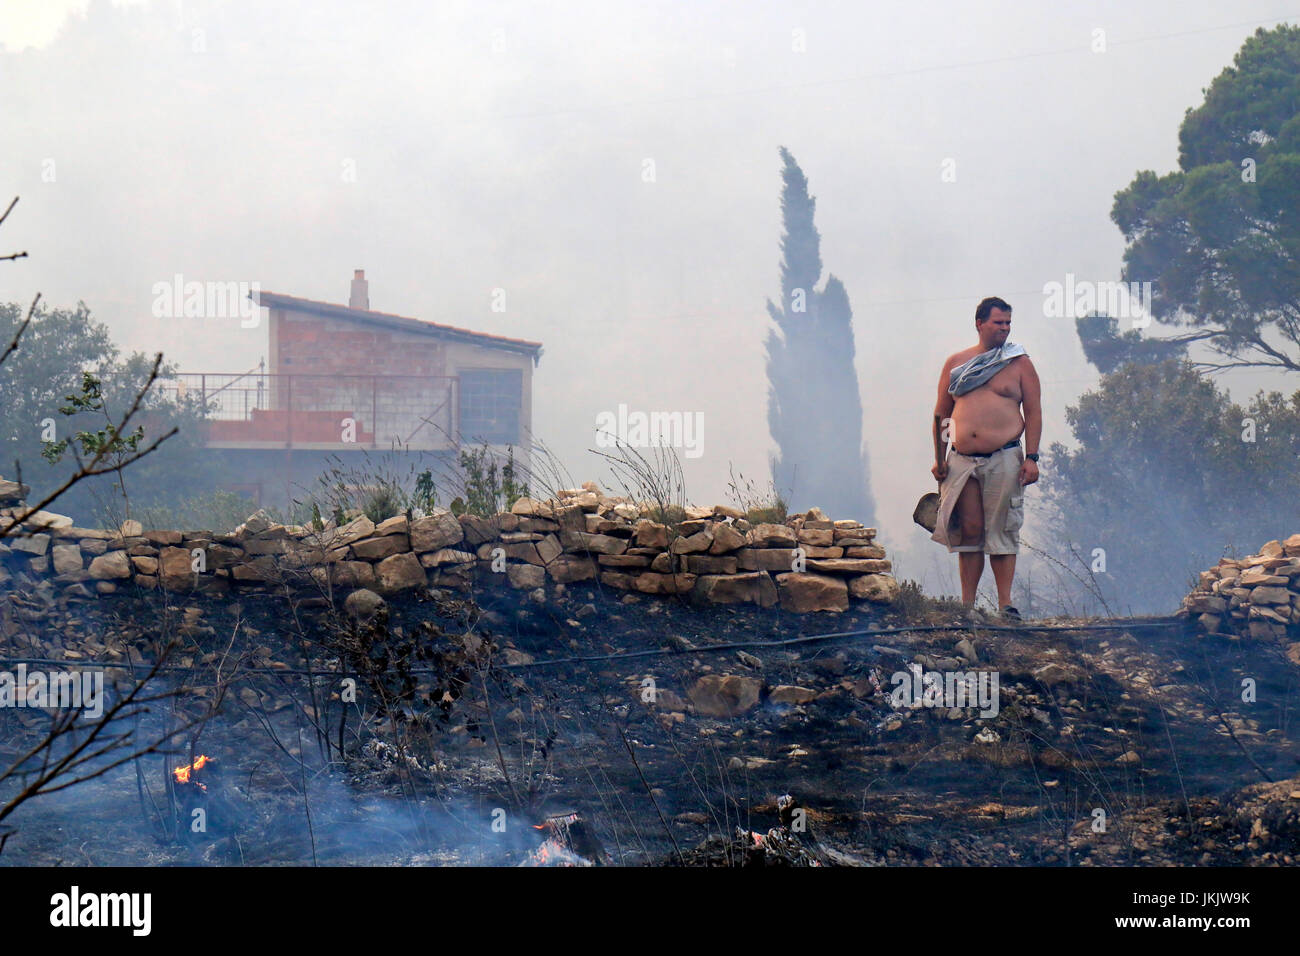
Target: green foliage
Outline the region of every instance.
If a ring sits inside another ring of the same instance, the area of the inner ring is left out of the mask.
[[[304,522],[323,523],[322,515],[329,514],[336,526],[346,523],[352,515],[363,514],[376,523],[400,514],[429,513],[437,506],[437,489],[432,471],[427,467],[417,473],[417,463],[408,461],[408,452],[395,452],[376,458],[364,455],[357,464],[346,463],[339,456],[330,456],[330,466],[304,500],[294,502],[295,515],[300,513]]]
[[[432,471],[427,468],[417,476],[411,499],[412,506],[427,513],[433,511],[437,503],[437,494]]]
[[[1150,170],[1139,172],[1127,188],[1116,194],[1111,216],[1126,238],[1124,277],[1127,281],[1153,281],[1152,311],[1158,320],[1194,328],[1223,359],[1218,365],[1265,365],[1300,371],[1300,179],[1300,27],[1283,25],[1271,30],[1260,29],[1246,41],[1233,62],[1209,85],[1202,105],[1187,112],[1180,129],[1179,170],[1162,176]]]
[[[509,447],[507,460],[501,464],[499,471],[496,458],[485,443],[478,448],[462,449],[459,456],[460,465],[464,473],[464,496],[453,502],[452,512],[471,514],[486,517],[508,510],[518,499],[529,495],[528,483],[518,479],[513,453],[513,446]],[[455,506],[458,501],[463,510],[458,512]]]
[[[133,507],[162,507],[203,492],[219,480],[210,457],[202,452],[201,424],[203,409],[195,398],[181,399],[155,386],[142,398],[135,419],[119,435],[116,428],[148,379],[154,360],[138,352],[122,359],[105,326],[93,319],[84,303],[72,310],[38,308],[16,351],[0,367],[0,473],[9,476],[21,472],[35,499],[56,488],[77,468],[71,449],[85,457],[105,449],[101,464],[116,464],[133,451],[141,450],[175,426],[179,432],[121,474],[101,476],[78,484],[59,504],[66,514],[85,516],[104,509],[107,495],[118,499],[117,512],[127,511],[121,497],[128,492]],[[26,311],[16,302],[0,304],[0,339],[11,340]],[[45,440],[50,419],[55,423],[55,439]],[[174,375],[174,368],[163,364],[160,376]]]
[[[1094,576],[1118,614],[1133,609],[1163,614],[1173,610],[1186,591],[1187,575],[1213,565],[1225,552],[1252,553],[1266,541],[1294,533],[1295,503],[1300,497],[1300,391],[1287,400],[1277,393],[1258,394],[1243,409],[1187,364],[1171,360],[1151,365],[1127,364],[1103,378],[1097,390],[1086,393],[1066,413],[1077,447],[1053,443],[1040,481],[1060,553],[1067,554],[1071,542],[1088,561],[1097,547],[1105,550],[1106,572]]]
[[[112,422],[108,422],[105,426],[93,432],[81,430],[72,437],[45,442],[41,455],[51,464],[58,464],[70,446],[79,445],[83,459],[92,459],[101,455],[101,461],[112,456],[129,454],[137,451],[144,434],[143,428],[138,426],[130,434],[120,435]],[[84,412],[103,412],[104,406],[101,381],[90,372],[84,372],[81,393],[66,396],[67,404],[58,408],[59,413],[66,416],[74,416]]]
[[[1171,359],[1182,359],[1186,352],[1186,345],[1159,339],[1148,339],[1135,329],[1119,333],[1117,319],[1102,314],[1091,314],[1076,319],[1076,329],[1087,361],[1104,374],[1114,371],[1121,365],[1130,362],[1149,364]]]

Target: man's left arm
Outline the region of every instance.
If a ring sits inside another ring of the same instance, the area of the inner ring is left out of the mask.
[[[1025,422],[1025,451],[1026,455],[1039,453],[1042,429],[1041,387],[1037,373],[1030,359],[1026,356],[1022,364],[1021,381],[1022,403]],[[1021,467],[1019,478],[1021,485],[1036,483],[1040,475],[1037,463],[1026,458]]]

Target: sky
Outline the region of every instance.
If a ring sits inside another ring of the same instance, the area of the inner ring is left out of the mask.
[[[373,309],[544,343],[534,382],[533,429],[576,479],[612,483],[594,448],[597,415],[619,408],[703,414],[703,454],[681,459],[691,500],[726,503],[733,469],[765,486],[772,443],[766,425],[765,299],[779,294],[780,146],[789,147],[810,181],[825,271],[844,281],[852,307],[876,525],[900,575],[955,592],[955,563],[909,520],[917,496],[933,488],[929,429],[940,367],[948,354],[975,343],[974,305],[989,294],[1014,305],[1012,339],[1027,347],[1044,385],[1044,445],[1071,442],[1064,411],[1099,379],[1084,360],[1070,319],[1044,315],[1045,283],[1118,280],[1124,239],[1108,217],[1113,197],[1140,170],[1176,167],[1178,123],[1255,28],[1300,21],[1300,9],[1277,0],[1044,3],[508,2],[148,2],[0,0],[0,198],[22,197],[0,234],[0,245],[30,253],[0,273],[2,301],[86,304],[124,350],[161,351],[185,371],[244,372],[267,354],[266,323],[153,317],[153,284],[173,278],[257,282],[262,289],[346,304],[353,269],[366,269]],[[1235,372],[1220,379],[1236,399],[1294,384],[1264,372]],[[1035,527],[1031,489],[1025,538],[1051,531]]]

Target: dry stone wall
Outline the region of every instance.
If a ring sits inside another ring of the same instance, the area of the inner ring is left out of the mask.
[[[0,542],[0,587],[18,575],[47,580],[69,598],[89,600],[112,595],[127,587],[209,592],[286,586],[333,595],[343,592],[348,611],[364,617],[386,597],[421,588],[502,586],[537,592],[590,580],[615,589],[651,595],[687,595],[704,602],[782,607],[793,612],[844,611],[855,601],[892,603],[900,592],[884,549],[875,542],[876,530],[853,520],[832,520],[815,508],[779,523],[752,523],[738,510],[721,505],[685,509],[684,520],[671,526],[651,519],[656,509],[618,496],[606,496],[591,482],[547,500],[521,498],[507,511],[488,518],[440,512],[413,518],[399,514],[377,524],[363,516],[321,529],[279,525],[259,511],[232,533],[145,529],[130,519],[115,531],[80,528],[69,517],[37,511]],[[22,514],[21,488],[0,479],[0,528]]]
[[[1260,640],[1283,641],[1300,632],[1300,532],[1285,539],[1269,541],[1256,554],[1241,560],[1221,559],[1216,566],[1200,574],[1197,587],[1184,599],[1179,615],[1193,618],[1200,629],[1209,632],[1245,634]]]

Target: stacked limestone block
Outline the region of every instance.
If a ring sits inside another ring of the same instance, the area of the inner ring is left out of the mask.
[[[28,517],[20,532],[0,541],[0,585],[13,570],[49,579],[71,598],[112,594],[125,584],[178,591],[288,586],[325,592],[366,590],[384,596],[425,587],[505,586],[529,590],[588,581],[616,589],[654,595],[688,595],[703,602],[775,605],[796,612],[848,610],[852,599],[891,604],[899,590],[883,548],[875,543],[876,531],[852,520],[830,520],[816,508],[780,523],[751,524],[739,510],[720,505],[685,509],[685,519],[674,527],[651,520],[652,506],[602,494],[593,482],[547,500],[519,499],[508,512],[482,517],[441,512],[412,518],[400,514],[377,524],[363,516],[321,529],[278,525],[259,511],[232,533],[148,531],[129,519],[116,532],[77,528],[71,518],[42,512]],[[22,512],[16,485],[0,503],[0,523]]]
[[[1200,574],[1197,587],[1184,600],[1178,615],[1192,617],[1201,630],[1223,633],[1246,634],[1261,640],[1282,641],[1300,631],[1300,532],[1282,541],[1274,540],[1265,544],[1257,554],[1241,560],[1221,559],[1216,567]]]

